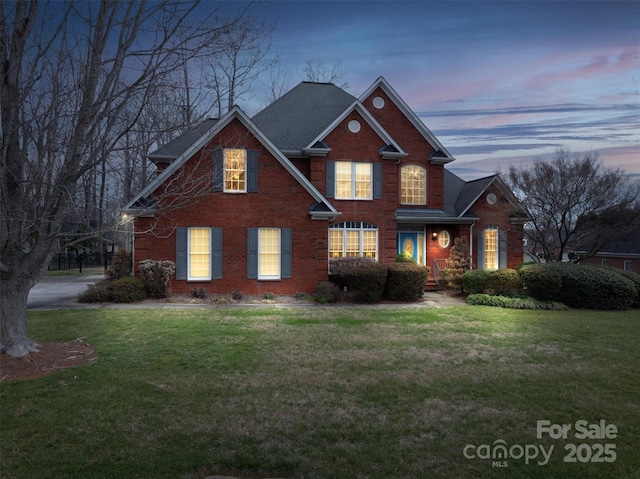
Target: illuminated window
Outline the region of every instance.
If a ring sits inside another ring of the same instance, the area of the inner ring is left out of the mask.
[[[485,231],[485,269],[498,269],[498,227],[494,225],[488,227]]]
[[[280,279],[280,229],[259,229],[259,246],[258,279]]]
[[[242,149],[224,149],[224,167],[225,171],[224,192],[247,192],[245,177],[246,173],[246,150]]]
[[[210,270],[211,264],[210,249],[211,245],[209,228],[188,228],[188,280],[207,280],[211,279],[211,274]]]
[[[364,162],[356,162],[336,161],[336,185],[335,197],[338,199],[372,199],[372,163]]]
[[[450,244],[450,234],[445,230],[444,230],[439,233],[438,237],[438,241],[441,248],[447,248]]]
[[[362,256],[371,258],[377,260],[377,252],[378,230],[376,226],[368,223],[360,222],[344,222],[333,225],[329,227],[329,258],[334,258],[348,256]]]
[[[422,205],[426,204],[426,170],[422,167],[414,165],[408,165],[401,168],[401,204],[417,204]]]

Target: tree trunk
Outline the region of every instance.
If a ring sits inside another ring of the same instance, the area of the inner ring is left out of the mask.
[[[0,315],[0,350],[11,356],[24,356],[32,352],[38,351],[38,344],[30,339],[27,332],[27,298],[30,290],[33,285],[30,280],[20,280],[13,277],[3,277],[0,281]]]

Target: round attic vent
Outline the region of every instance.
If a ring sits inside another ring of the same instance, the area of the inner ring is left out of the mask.
[[[493,193],[489,193],[486,197],[487,202],[491,205],[495,204],[497,200],[497,196]]]
[[[356,120],[351,120],[348,124],[348,128],[352,133],[356,133],[360,131],[361,127],[360,123]]]
[[[378,96],[373,99],[373,106],[378,109],[382,109],[384,107],[385,103],[385,102],[383,98]]]

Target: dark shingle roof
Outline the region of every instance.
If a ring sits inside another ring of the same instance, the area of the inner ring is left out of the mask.
[[[330,83],[322,83],[302,82],[280,98],[253,117],[252,120],[270,139],[281,151],[302,150],[342,113],[357,99],[340,88]]]
[[[148,156],[152,161],[156,160],[172,161],[181,155],[218,122],[218,119],[209,118],[205,120],[194,128],[186,131],[169,142],[148,155]]]

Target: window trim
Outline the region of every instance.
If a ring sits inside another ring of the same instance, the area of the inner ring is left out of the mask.
[[[427,169],[420,165],[412,164],[408,164],[402,166],[400,170],[400,203],[404,205],[427,205]],[[409,169],[407,168],[416,168],[423,173],[423,177],[424,185],[422,189],[422,192],[424,196],[424,200],[420,202],[409,202],[405,201],[406,196],[404,193],[404,184],[403,173]]]
[[[335,160],[335,174],[334,195],[334,199],[339,200],[363,200],[365,201],[374,199],[374,171],[373,162],[368,162],[345,160]],[[338,168],[341,163],[346,164],[350,164],[350,177],[351,191],[350,196],[338,196]],[[369,187],[369,195],[366,197],[356,197],[357,189],[357,166],[368,165],[369,167],[369,179],[368,183]]]

